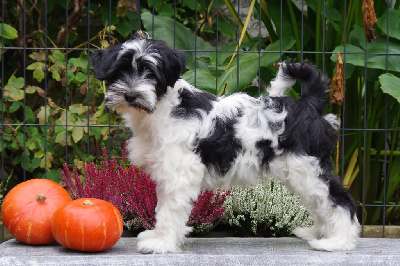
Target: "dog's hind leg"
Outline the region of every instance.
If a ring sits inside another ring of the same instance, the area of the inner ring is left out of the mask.
[[[138,235],[138,248],[141,253],[162,253],[179,252],[186,236],[192,229],[186,226],[192,207],[193,202],[197,199],[201,189],[201,182],[203,177],[204,171],[200,166],[196,168],[193,164],[191,168],[181,169],[176,169],[172,172],[173,166],[169,164],[169,171],[163,171],[161,166],[156,172],[152,173],[152,178],[156,177],[156,186],[158,202],[156,208],[156,224],[154,229],[145,231]]]
[[[331,251],[338,250],[351,250],[355,248],[357,238],[359,231],[359,224],[355,214],[355,204],[352,198],[338,182],[335,176],[328,171],[320,168],[318,159],[314,157],[301,155],[287,154],[276,159],[270,164],[270,168],[272,175],[280,178],[288,187],[292,191],[298,195],[314,219],[314,225],[309,228],[296,228],[293,233],[309,242],[314,249]]]

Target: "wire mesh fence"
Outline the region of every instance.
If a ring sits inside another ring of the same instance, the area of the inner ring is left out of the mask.
[[[362,224],[382,225],[382,236],[385,236],[385,226],[398,224],[400,220],[399,198],[400,173],[399,108],[400,95],[398,90],[400,57],[400,34],[398,24],[400,18],[399,1],[330,1],[211,0],[155,0],[141,1],[141,10],[134,0],[104,1],[77,0],[71,1],[41,0],[1,1],[1,144],[1,196],[17,183],[33,178],[47,178],[60,182],[60,170],[64,163],[80,167],[83,163],[101,157],[101,147],[118,154],[121,150],[124,142],[130,135],[120,116],[106,109],[103,100],[106,85],[94,78],[89,58],[93,51],[133,38],[134,33],[141,28],[147,31],[152,38],[163,40],[170,46],[185,52],[187,56],[187,69],[182,75],[188,82],[201,89],[220,95],[241,91],[257,96],[267,94],[265,89],[277,71],[277,62],[290,58],[312,61],[325,73],[332,78],[332,102],[327,111],[335,113],[342,119],[333,167],[359,204],[359,218]],[[298,97],[302,90],[297,84],[288,94],[292,97]]]

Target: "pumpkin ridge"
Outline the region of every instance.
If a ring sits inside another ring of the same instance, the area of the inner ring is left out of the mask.
[[[107,228],[105,222],[103,222],[103,229],[104,239],[102,245],[100,249],[101,250],[103,249],[106,243],[107,237]]]
[[[118,224],[119,235],[122,235],[123,231],[123,226],[120,225],[123,224],[123,221],[121,221],[121,217],[120,216],[118,212],[117,214],[118,209],[114,208],[116,209],[113,209],[114,214],[117,222]]]
[[[32,223],[29,223],[28,230],[27,231],[27,235],[26,233],[27,237],[27,242],[29,245],[31,241],[30,238],[31,231],[32,225]]]

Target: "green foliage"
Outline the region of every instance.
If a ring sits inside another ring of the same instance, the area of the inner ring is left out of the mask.
[[[396,54],[400,54],[400,42],[396,40],[391,40],[389,45],[387,45],[387,40],[385,36],[378,34],[377,39],[370,43],[366,43],[364,29],[361,27],[356,25],[349,35],[349,43],[346,43],[346,62],[351,65],[363,67],[366,65],[370,68],[383,70],[398,71],[398,66],[400,63],[400,57]],[[336,52],[339,51],[344,53],[344,45],[336,47],[331,57],[332,61],[336,62]],[[364,54],[368,54],[367,58]],[[390,55],[386,55],[387,52]]]
[[[4,23],[0,23],[0,37],[2,37],[6,39],[16,39],[18,37],[18,33],[16,29],[9,25]]]
[[[393,97],[400,103],[400,91],[398,85],[399,87],[400,82],[400,78],[399,78],[394,75],[390,73],[386,73],[379,76],[379,83],[380,81],[382,91],[392,96]]]

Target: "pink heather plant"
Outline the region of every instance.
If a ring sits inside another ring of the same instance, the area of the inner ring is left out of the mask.
[[[72,173],[66,164],[64,164],[64,170],[61,171],[62,179],[71,195],[74,199],[88,197],[103,199],[115,205],[120,211],[124,218],[124,223],[127,228],[136,230],[141,229],[150,229],[154,228],[155,222],[155,209],[157,202],[157,198],[155,184],[143,170],[135,166],[129,164],[127,160],[127,153],[125,147],[119,160],[114,156],[110,159],[107,154],[106,148],[102,148],[103,158],[98,164],[92,162],[88,163],[84,163],[80,174],[78,169],[74,166]],[[225,209],[223,202],[230,191],[224,192],[218,191],[206,191],[201,194],[195,204],[189,219],[188,225],[193,227],[195,233],[204,233],[210,231],[219,223],[223,220],[223,216]]]
[[[195,203],[192,211],[189,218],[188,225],[193,227],[193,233],[202,233],[207,232],[211,230],[218,224],[223,221],[225,209],[223,205],[226,197],[230,194],[230,189],[226,192],[222,192],[219,190],[214,191],[205,191],[200,195]]]

